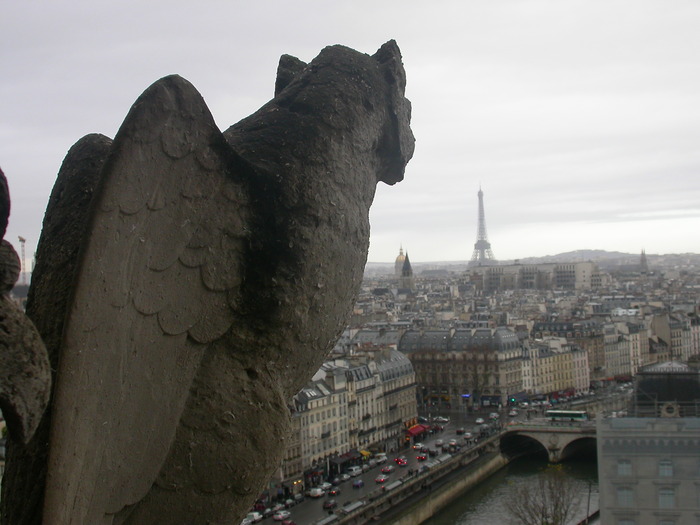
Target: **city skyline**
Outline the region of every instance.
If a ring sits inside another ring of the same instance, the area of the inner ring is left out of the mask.
[[[477,237],[478,191],[482,187],[489,240],[496,260],[510,260],[587,249],[654,254],[699,252],[700,203],[700,74],[695,66],[700,40],[700,4],[683,0],[670,5],[660,0],[556,3],[534,0],[519,2],[447,1],[428,7],[417,1],[394,4],[361,1],[348,7],[311,0],[293,4],[235,6],[216,2],[206,9],[179,1],[140,4],[132,1],[101,5],[80,1],[60,6],[29,1],[8,6],[2,18],[0,164],[10,183],[12,213],[6,238],[18,248],[18,236],[26,238],[27,261],[33,256],[48,198],[63,157],[79,138],[95,131],[113,138],[134,100],[156,79],[175,72],[188,79],[201,92],[221,130],[252,113],[272,96],[278,57],[286,52],[308,62],[326,45],[339,43],[372,55],[389,38],[398,41],[407,74],[407,96],[412,102],[416,152],[403,181],[392,188],[380,183],[371,213],[370,262],[392,262],[402,246],[413,262],[469,260]]]

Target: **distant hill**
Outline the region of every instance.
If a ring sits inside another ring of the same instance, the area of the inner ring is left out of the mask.
[[[540,257],[529,257],[520,259],[498,261],[502,264],[529,264],[560,263],[590,261],[596,262],[601,269],[608,270],[613,270],[617,268],[636,265],[640,263],[641,252],[634,254],[612,251],[584,249]],[[700,267],[700,254],[689,253],[681,254],[646,254],[648,264],[652,270],[654,266],[668,268]],[[412,261],[411,264],[416,275],[461,273],[467,269],[469,261],[451,261],[417,262]],[[394,271],[394,262],[368,262],[365,271],[365,275],[391,275]]]
[[[543,263],[575,262],[586,261],[595,261],[593,262],[607,261],[619,259],[628,260],[634,259],[635,262],[639,262],[641,254],[631,254],[620,252],[610,252],[603,250],[593,250],[588,249],[565,252],[560,254],[537,257],[532,257],[519,259],[519,262],[524,264]]]

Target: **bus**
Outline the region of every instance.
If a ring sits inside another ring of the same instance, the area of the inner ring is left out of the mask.
[[[586,411],[564,410],[560,410],[554,409],[552,410],[548,410],[545,412],[545,416],[552,421],[588,421],[588,415]]]

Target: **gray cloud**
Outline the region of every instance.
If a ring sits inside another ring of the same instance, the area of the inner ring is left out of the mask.
[[[42,216],[55,175],[68,148],[84,134],[97,131],[113,137],[134,99],[158,77],[178,72],[199,88],[221,129],[249,114],[271,97],[278,56],[285,52],[309,61],[326,45],[341,43],[370,54],[391,37],[401,46],[408,77],[407,94],[413,103],[416,153],[401,184],[379,188],[372,213],[371,261],[392,261],[402,243],[414,260],[469,259],[475,238],[478,187],[484,188],[488,231],[497,257],[518,258],[586,247],[654,252],[700,251],[692,232],[697,231],[700,196],[700,74],[696,65],[700,42],[700,4],[691,0],[528,1],[356,2],[351,4],[311,1],[237,4],[222,0],[196,5],[185,1],[48,3],[31,0],[6,5],[0,23],[0,164],[10,180],[14,206],[7,238],[26,237],[30,254],[39,235]]]

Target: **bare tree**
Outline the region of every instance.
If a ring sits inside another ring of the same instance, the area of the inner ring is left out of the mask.
[[[549,465],[534,483],[524,483],[513,491],[513,495],[506,506],[508,512],[520,525],[566,525],[574,510],[577,491],[575,484],[563,471],[561,465]]]

